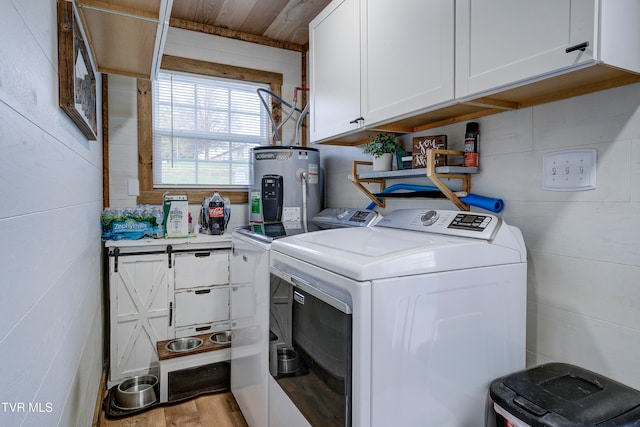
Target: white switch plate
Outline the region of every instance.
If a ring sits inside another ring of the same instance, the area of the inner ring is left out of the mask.
[[[543,157],[542,185],[544,190],[555,191],[578,191],[591,190],[596,188],[596,170],[597,150],[593,149],[578,149],[576,150],[569,150],[546,153]]]
[[[128,179],[127,183],[128,193],[129,196],[139,196],[139,180],[135,179]]]

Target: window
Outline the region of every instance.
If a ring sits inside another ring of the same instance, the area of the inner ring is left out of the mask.
[[[250,148],[269,143],[270,125],[267,111],[256,92],[257,88],[268,88],[269,85],[174,72],[160,72],[157,80],[153,82],[153,179],[155,187],[180,186],[213,186],[219,188],[249,185],[249,160]]]
[[[137,83],[138,97],[138,174],[140,185],[140,194],[137,198],[137,203],[157,204],[162,203],[162,193],[176,186],[170,185],[162,187],[153,184],[153,166],[156,162],[153,151],[152,82],[145,79],[138,79]],[[234,66],[168,55],[164,55],[162,59],[162,69],[202,76],[209,76],[263,84],[268,85],[269,91],[280,97],[283,83],[283,75],[279,73]],[[218,186],[211,185],[206,188],[201,185],[181,186],[180,191],[188,195],[189,203],[197,204],[202,203],[203,197],[210,197],[213,188]],[[247,187],[237,187],[233,189],[224,189],[224,195],[230,197],[232,203],[248,203]],[[276,125],[281,122],[281,111],[278,104],[272,100],[272,109]]]

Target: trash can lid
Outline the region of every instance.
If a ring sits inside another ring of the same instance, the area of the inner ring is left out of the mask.
[[[562,363],[549,363],[511,374],[493,381],[490,387],[490,394],[493,400],[504,409],[526,422],[535,425],[543,420],[545,426],[582,426],[603,423],[625,414],[627,420],[630,411],[638,411],[633,417],[636,421],[640,420],[640,391],[636,390],[598,374],[573,365]],[[614,425],[640,425],[635,423]]]

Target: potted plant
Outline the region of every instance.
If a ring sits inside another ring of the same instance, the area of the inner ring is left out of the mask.
[[[396,136],[393,134],[388,134],[385,132],[380,132],[374,137],[369,137],[370,141],[363,146],[363,153],[372,155],[374,159],[373,164],[373,171],[390,171],[394,152],[396,152],[399,148],[396,142]]]

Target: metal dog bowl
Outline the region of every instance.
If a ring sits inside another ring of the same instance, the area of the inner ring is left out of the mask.
[[[130,410],[143,408],[156,402],[157,400],[156,388],[158,383],[158,378],[154,375],[143,375],[129,378],[120,383],[115,391],[114,400],[114,405],[119,409]]]
[[[186,337],[184,338],[179,338],[172,340],[165,345],[165,349],[171,352],[185,352],[193,350],[198,348],[203,345],[203,340],[199,338],[193,337]]]
[[[232,341],[232,332],[230,331],[222,331],[224,332],[220,332],[212,334],[209,338],[210,341],[217,344],[230,344]]]
[[[298,355],[296,351],[292,349],[286,348],[281,348],[277,350],[278,374],[287,374],[296,372],[300,368],[300,363]]]

